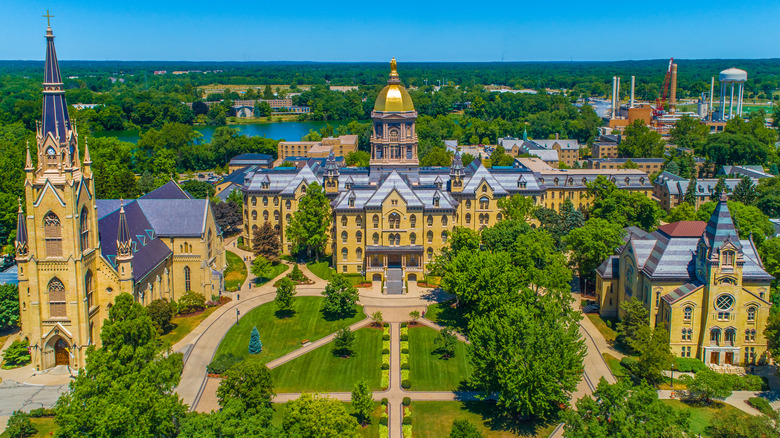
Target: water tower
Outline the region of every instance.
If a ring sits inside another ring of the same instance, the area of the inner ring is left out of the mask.
[[[744,86],[747,79],[747,72],[743,70],[735,68],[730,68],[721,72],[719,76],[721,85],[720,104],[720,120],[732,120],[734,112],[734,107],[735,87],[737,93],[736,112],[738,117],[741,117],[743,100]],[[725,107],[727,97],[729,102],[728,117],[726,117]]]

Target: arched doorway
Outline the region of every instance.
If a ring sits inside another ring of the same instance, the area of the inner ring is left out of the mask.
[[[372,280],[375,281],[381,281],[382,279],[381,274],[373,274],[373,276]]]
[[[412,282],[416,282],[417,280],[417,275],[413,273],[408,275],[408,281]]]
[[[69,354],[67,350],[68,344],[61,338],[57,340],[54,346],[55,356],[55,365],[69,365]]]

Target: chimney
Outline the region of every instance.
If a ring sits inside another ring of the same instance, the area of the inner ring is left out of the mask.
[[[616,98],[617,116],[621,115],[620,114],[619,110],[620,106],[620,78],[618,75],[617,79],[616,92]]]
[[[630,101],[629,108],[633,108],[634,107],[635,87],[635,76],[631,76],[631,82],[630,97]]]
[[[713,104],[714,84],[714,77],[711,77],[711,87],[709,99],[709,105],[708,109],[709,113],[709,120],[712,121],[713,119],[714,111]]]
[[[676,100],[677,78],[677,63],[673,63],[671,69],[671,79],[670,96],[669,103],[670,109],[670,113],[676,113]]]

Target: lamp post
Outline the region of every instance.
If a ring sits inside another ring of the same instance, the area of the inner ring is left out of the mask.
[[[673,375],[674,369],[675,367],[673,362],[671,365],[671,374],[670,381],[671,389],[673,389]]]
[[[240,311],[237,307],[236,312],[236,317],[237,323],[239,322],[240,312]]]

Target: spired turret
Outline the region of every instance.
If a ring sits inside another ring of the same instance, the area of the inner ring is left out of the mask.
[[[325,164],[325,174],[324,181],[325,189],[326,193],[331,194],[337,194],[339,189],[339,185],[338,180],[340,173],[338,167],[336,163],[335,156],[333,150],[331,150]]]
[[[20,198],[19,203],[17,223],[17,230],[15,242],[16,259],[24,258],[28,255],[29,249],[28,236],[26,224],[26,220]]]
[[[459,151],[456,151],[451,164],[450,169],[450,190],[457,193],[462,192],[463,188],[464,171],[463,166],[462,159]]]

